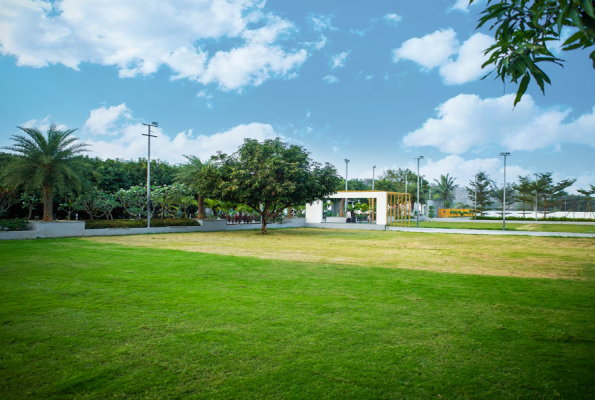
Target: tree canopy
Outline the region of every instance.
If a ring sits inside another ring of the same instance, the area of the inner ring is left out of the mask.
[[[86,167],[77,156],[86,150],[87,144],[77,143],[78,139],[72,136],[74,130],[59,131],[53,123],[45,136],[36,129],[18,127],[27,135],[15,135],[11,137],[15,144],[4,148],[17,154],[16,158],[6,166],[5,182],[10,185],[23,185],[24,190],[28,192],[37,189],[43,189],[43,221],[53,221],[53,199],[56,189],[65,190],[72,186],[80,188],[82,184],[80,178],[81,170]]]
[[[238,151],[230,155],[220,153],[212,157],[208,165],[204,167],[197,182],[197,188],[204,197],[246,204],[260,214],[262,221],[262,234],[266,233],[266,226],[269,221],[277,216],[285,209],[320,200],[335,192],[340,179],[334,166],[327,163],[323,166],[309,158],[309,153],[300,146],[287,144],[277,138],[260,143],[253,139],[246,139]]]
[[[454,197],[454,191],[459,186],[453,182],[457,179],[449,176],[449,174],[441,175],[440,180],[434,180],[437,185],[435,189],[438,197],[443,202],[443,207],[447,207]]]
[[[488,0],[477,27],[479,28],[491,22],[490,30],[494,30],[495,44],[484,51],[490,57],[481,68],[492,65],[498,77],[504,82],[508,79],[514,83],[520,82],[514,104],[515,106],[520,101],[528,86],[532,76],[545,95],[545,83],[551,84],[550,77],[537,65],[543,63],[552,63],[560,65],[564,61],[552,54],[547,45],[553,41],[559,41],[562,36],[562,30],[570,28],[576,30],[563,44],[562,50],[567,51],[580,48],[586,49],[595,46],[595,2],[591,0],[543,0],[539,1],[521,0]],[[595,69],[595,49],[589,54]]]
[[[474,204],[482,217],[487,207],[494,203],[491,201],[490,186],[492,183],[492,181],[487,173],[483,171],[479,171],[475,176],[474,180],[469,182],[469,186],[465,187],[467,191],[469,199],[474,198]]]
[[[534,189],[541,200],[544,208],[543,213],[544,218],[546,218],[546,214],[548,202],[551,204],[554,203],[562,197],[566,195],[565,189],[573,185],[576,181],[576,179],[566,179],[554,184],[552,176],[553,173],[537,173],[537,179],[534,183]]]

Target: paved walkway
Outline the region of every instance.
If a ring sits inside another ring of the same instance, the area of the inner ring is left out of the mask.
[[[595,238],[595,234],[583,233],[559,232],[545,232],[523,231],[513,231],[491,230],[463,229],[426,228],[389,227],[388,230],[395,231],[411,232],[430,233],[444,233],[457,234],[480,235],[506,235],[529,236],[540,236],[545,237],[549,236],[562,237],[572,237]]]

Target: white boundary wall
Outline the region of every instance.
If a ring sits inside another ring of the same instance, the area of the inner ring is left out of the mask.
[[[347,199],[368,198],[372,198],[376,199],[377,208],[376,219],[376,225],[387,225],[387,210],[388,192],[382,192],[378,191],[372,192],[366,192],[348,191],[346,192],[339,192],[329,196],[325,199]],[[323,223],[323,205],[322,201],[315,201],[314,203],[306,205],[306,224],[316,224]]]
[[[185,226],[165,227],[143,228],[117,228],[95,229],[85,229],[85,221],[45,222],[29,222],[29,230],[25,231],[0,231],[0,240],[36,239],[41,238],[88,237],[93,236],[113,236],[146,234],[169,233],[205,232],[214,231],[255,230],[261,230],[261,224],[241,224],[227,225],[227,220],[200,220],[201,226]],[[290,218],[283,220],[281,224],[278,223],[268,224],[267,229],[306,227],[306,222],[304,218]]]

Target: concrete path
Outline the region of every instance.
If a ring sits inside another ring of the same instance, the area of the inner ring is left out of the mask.
[[[572,237],[595,238],[595,234],[583,233],[559,232],[544,232],[522,231],[483,230],[469,229],[455,229],[433,228],[417,228],[395,227],[388,227],[388,230],[395,231],[409,232],[432,233],[466,234],[469,235],[506,235],[529,236],[539,236],[546,237],[550,236],[559,237]]]

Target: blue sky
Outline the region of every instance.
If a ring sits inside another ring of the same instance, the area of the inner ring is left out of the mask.
[[[488,30],[475,31],[482,2],[469,6],[462,0],[374,1],[332,1],[176,0],[153,2],[105,0],[63,1],[0,0],[0,146],[8,145],[18,126],[46,127],[50,121],[77,130],[78,137],[92,144],[90,155],[106,158],[136,158],[147,154],[142,122],[159,121],[158,137],[153,143],[153,156],[178,164],[186,153],[206,158],[217,151],[232,152],[248,137],[263,139],[278,136],[309,149],[314,160],[333,163],[343,174],[345,157],[350,159],[350,177],[371,177],[372,164],[379,172],[386,168],[415,166],[412,158],[423,154],[422,173],[431,180],[448,172],[464,185],[481,168],[498,180],[502,179],[501,151],[510,151],[508,176],[538,172],[554,172],[556,178],[578,178],[575,188],[595,184],[595,161],[592,155],[595,144],[595,73],[585,51],[565,52],[559,56],[566,60],[565,67],[546,66],[554,85],[547,87],[545,97],[532,85],[522,102],[513,111],[513,96],[517,88],[489,78],[481,81],[482,50],[493,40]]]

